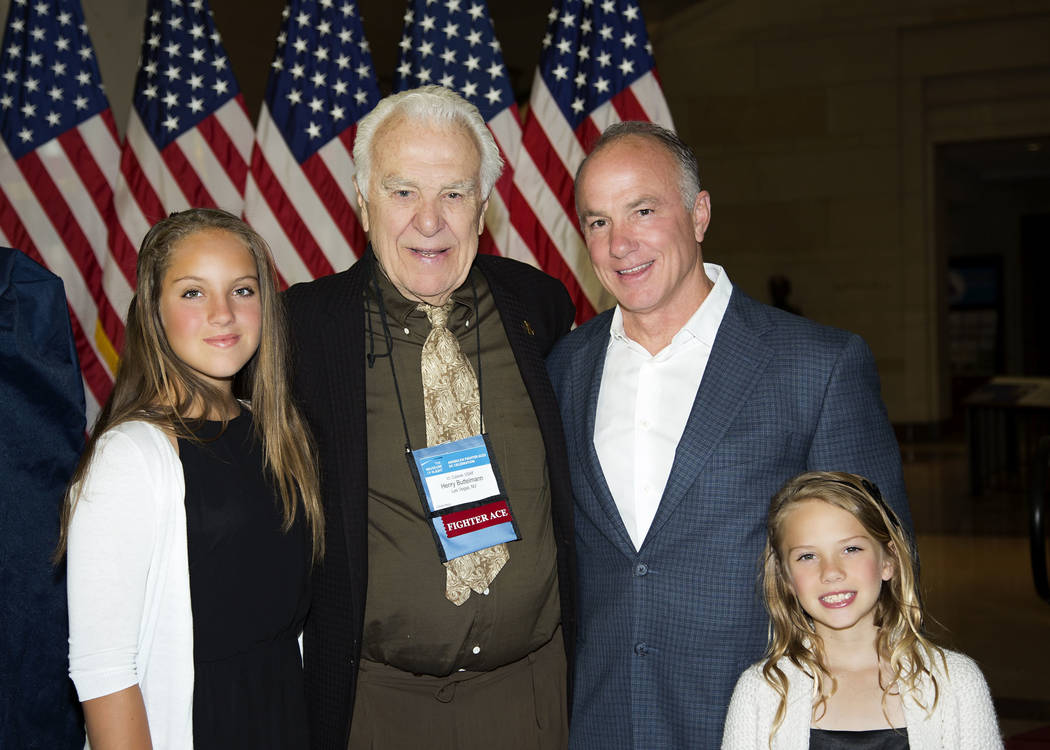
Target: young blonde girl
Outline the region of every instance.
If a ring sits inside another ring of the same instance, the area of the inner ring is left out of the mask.
[[[125,344],[114,389],[100,415],[67,492],[58,557],[66,556],[70,628],[70,673],[83,705],[91,748],[299,748],[307,745],[301,659],[296,641],[308,608],[310,567],[323,553],[323,525],[311,439],[288,391],[283,314],[267,245],[247,224],[225,211],[193,208],[162,219],[147,234],[138,253],[136,290],[128,315]]]
[[[964,655],[939,648],[925,636],[914,554],[907,534],[875,486],[858,475],[834,472],[809,472],[792,479],[773,497],[768,517],[763,579],[764,594],[770,617],[770,640],[765,659],[746,670],[737,683],[728,713],[722,747],[727,750],[829,748],[993,750],[1002,746],[988,689],[977,665]]]

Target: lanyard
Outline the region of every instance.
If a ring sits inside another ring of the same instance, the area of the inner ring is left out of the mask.
[[[366,356],[369,367],[373,367],[376,359],[380,357],[388,357],[395,394],[398,405],[405,437],[405,451],[407,455],[412,452],[408,428],[392,354],[394,342],[390,331],[383,298],[379,286],[376,271],[377,261],[373,254],[370,260],[370,277],[379,312],[383,337],[387,350],[385,354],[375,354],[375,333],[372,327],[371,314],[366,310],[369,339],[369,352]],[[475,285],[468,272],[473,300],[473,315],[475,322],[476,346],[476,372],[479,394],[479,421],[484,433],[483,403],[480,326],[478,297]]]

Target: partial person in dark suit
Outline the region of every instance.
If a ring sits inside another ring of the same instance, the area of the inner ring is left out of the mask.
[[[860,338],[760,304],[732,286],[723,268],[703,262],[701,245],[711,217],[710,195],[701,189],[695,155],[674,133],[647,123],[621,123],[608,129],[576,173],[576,202],[592,265],[619,305],[577,329],[558,344],[547,363],[562,410],[576,502],[575,526],[579,565],[577,646],[571,748],[713,748],[719,745],[728,702],[739,673],[762,654],[768,627],[757,584],[768,500],[787,478],[809,469],[833,469],[866,474],[883,487],[890,504],[910,529],[898,447],[885,411],[872,354]]]
[[[56,570],[48,563],[57,542],[56,522],[65,488],[83,445],[86,425],[84,392],[62,280],[18,250],[0,246],[0,454],[0,579],[3,583],[0,608],[0,747],[24,750],[78,750],[84,746],[83,718],[72,685],[67,678],[68,629],[64,565]]]
[[[567,744],[567,667],[572,658],[574,566],[571,489],[558,410],[543,362],[556,340],[570,329],[575,311],[562,284],[519,261],[477,254],[487,199],[503,166],[497,147],[476,108],[445,88],[426,87],[390,96],[359,123],[354,151],[359,206],[371,248],[350,270],[289,289],[287,297],[295,362],[295,389],[318,443],[328,532],[326,560],[316,571],[313,606],[304,635],[304,654],[313,748],[561,748]],[[435,444],[430,432],[460,420],[458,401],[478,403],[489,455],[502,480],[498,498],[484,497],[444,516],[418,488],[434,489],[422,463],[410,470],[411,453]],[[425,390],[430,319],[439,309],[447,313],[453,355],[463,354],[478,377],[473,385],[460,384],[435,419]],[[514,540],[456,557],[457,532],[506,517],[503,502],[510,508]],[[479,567],[460,565],[477,557]]]

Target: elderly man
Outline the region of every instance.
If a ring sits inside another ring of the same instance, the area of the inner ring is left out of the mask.
[[[738,674],[761,655],[766,641],[766,616],[757,590],[768,500],[785,480],[808,469],[839,469],[871,477],[910,527],[898,448],[881,400],[877,373],[869,350],[860,338],[760,304],[733,287],[722,267],[703,263],[701,245],[711,217],[710,196],[700,189],[696,157],[673,133],[646,123],[621,123],[608,129],[576,173],[577,208],[593,267],[619,304],[562,339],[547,362],[561,406],[573,476],[579,566],[577,643],[571,748],[717,748],[727,707]]]
[[[487,198],[503,166],[496,145],[476,108],[445,88],[427,87],[386,97],[358,126],[355,148],[357,196],[371,248],[350,270],[291,288],[287,295],[296,389],[318,444],[327,524],[327,557],[315,572],[313,606],[303,638],[313,748],[561,748],[567,743],[567,655],[572,659],[574,565],[571,492],[559,414],[543,361],[555,341],[570,329],[575,311],[561,283],[515,260],[477,255]]]

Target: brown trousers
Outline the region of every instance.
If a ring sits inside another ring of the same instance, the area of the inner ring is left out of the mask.
[[[457,672],[445,677],[411,674],[389,666],[365,660],[360,663],[348,750],[544,750],[566,750],[568,742],[568,721],[566,687],[566,661],[560,628],[549,643],[520,660],[488,672]]]

